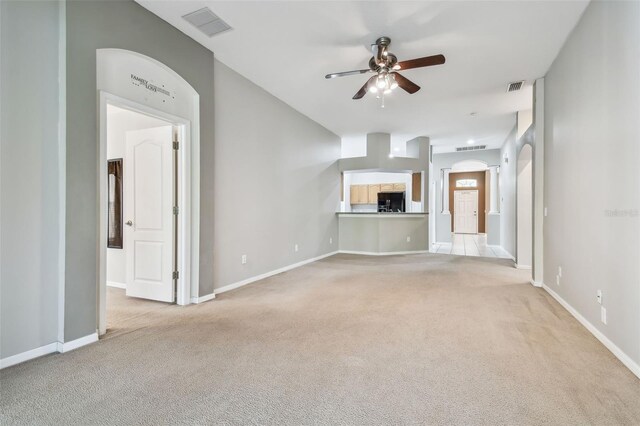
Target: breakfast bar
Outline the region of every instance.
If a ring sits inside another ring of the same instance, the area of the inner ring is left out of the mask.
[[[338,212],[339,222],[339,231],[340,251],[347,253],[375,255],[402,254],[428,252],[428,228],[429,224],[428,213],[366,213]]]

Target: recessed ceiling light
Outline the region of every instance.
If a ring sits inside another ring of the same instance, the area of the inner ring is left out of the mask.
[[[388,157],[391,159],[394,158],[394,155],[391,153],[390,152]]]
[[[469,139],[467,142],[467,144],[471,145],[475,143],[476,142],[472,139]]]

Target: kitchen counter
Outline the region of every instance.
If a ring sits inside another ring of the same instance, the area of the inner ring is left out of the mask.
[[[428,213],[387,213],[365,212],[338,212],[339,236],[339,248],[341,252],[358,254],[377,255],[416,253],[428,252],[428,234],[429,222]]]
[[[379,216],[392,217],[415,216],[424,216],[430,214],[427,212],[336,212],[337,215],[342,216],[361,216],[359,215],[368,216]]]

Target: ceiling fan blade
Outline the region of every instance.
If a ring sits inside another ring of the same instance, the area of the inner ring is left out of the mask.
[[[375,80],[377,77],[377,75],[373,75],[362,87],[353,97],[354,100],[361,99],[367,92],[370,86]]]
[[[373,71],[370,69],[365,69],[361,70],[357,70],[344,72],[328,74],[324,77],[327,79],[331,79],[333,78],[346,76],[367,73]]]
[[[445,58],[442,54],[420,58],[398,62],[393,68],[399,70],[404,70],[443,64],[445,63]]]
[[[420,86],[417,85],[403,76],[396,72],[391,73],[393,74],[398,85],[400,87],[410,94],[412,94],[420,90]]]

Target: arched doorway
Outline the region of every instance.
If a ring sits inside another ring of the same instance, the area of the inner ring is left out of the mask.
[[[531,269],[533,261],[533,184],[532,176],[533,166],[532,162],[533,154],[531,145],[524,144],[518,156],[517,165],[516,198],[516,266],[522,269]]]
[[[172,195],[154,193],[154,200],[173,198],[170,203],[162,203],[163,218],[155,222],[165,224],[173,221],[171,233],[165,232],[164,237],[172,246],[172,259],[160,255],[166,252],[156,241],[146,242],[150,255],[137,257],[153,262],[155,276],[147,275],[145,281],[161,281],[169,287],[170,299],[181,305],[189,304],[198,293],[199,245],[199,178],[200,174],[199,141],[199,95],[189,83],[165,65],[151,58],[133,51],[106,48],[96,50],[96,87],[99,93],[99,205],[98,232],[99,236],[98,281],[98,328],[100,336],[106,332],[107,266],[107,241],[108,209],[107,160],[109,107],[116,107],[140,117],[144,116],[162,121],[174,129],[163,140],[163,153],[147,157],[162,160],[163,170],[172,170],[173,177],[167,186]],[[160,171],[160,162],[139,165],[145,170]],[[127,221],[126,225],[136,229],[136,221]],[[133,254],[129,249],[128,256]]]

